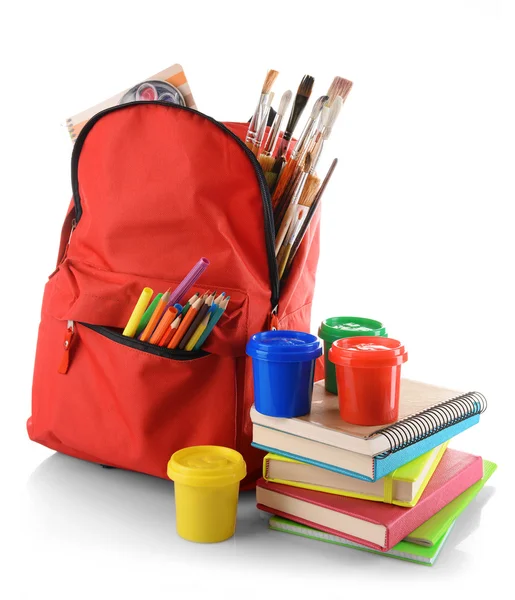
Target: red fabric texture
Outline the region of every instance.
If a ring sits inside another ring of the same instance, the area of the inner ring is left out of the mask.
[[[249,157],[234,139],[202,115],[170,106],[146,104],[128,106],[100,117],[86,136],[78,162],[78,186],[83,213],[66,248],[74,212],[72,204],[64,223],[56,271],[50,277],[45,290],[34,374],[32,415],[28,422],[29,437],[41,444],[82,459],[165,477],[167,462],[173,452],[187,445],[217,444],[239,449],[247,463],[248,476],[244,484],[252,484],[260,475],[263,452],[251,448],[252,428],[248,413],[253,400],[251,365],[244,352],[249,335],[267,328],[271,308],[271,290],[265,242],[265,219],[259,182]],[[211,262],[193,291],[227,291],[232,302],[203,348],[210,355],[185,361],[160,357],[126,347],[86,327],[82,323],[123,329],[144,286],[149,286],[157,293],[176,286],[203,255]],[[319,248],[318,219],[309,228],[279,300],[279,327],[309,331],[311,307]],[[67,373],[59,374],[69,319],[75,323]],[[245,136],[246,124],[228,124],[241,139]]]
[[[293,487],[266,481],[262,478],[258,482],[258,487],[286,496],[351,516],[355,518],[384,526],[386,530],[385,542],[382,546],[360,538],[308,521],[297,516],[260,503],[258,490],[258,508],[301,523],[362,544],[378,550],[387,551],[401,541],[413,531],[471,486],[483,477],[483,463],[481,457],[451,449],[447,449],[417,504],[413,507],[407,508],[385,503],[328,494],[321,492]]]

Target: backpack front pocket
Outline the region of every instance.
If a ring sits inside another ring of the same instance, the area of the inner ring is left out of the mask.
[[[58,373],[57,367],[62,358],[64,322],[44,314],[40,327],[34,382],[34,412],[28,424],[29,435],[32,439],[59,451],[84,459],[111,466],[144,472],[166,478],[166,466],[171,454],[182,447],[208,443],[236,448],[236,359],[202,352],[190,353],[160,348],[122,336],[116,331],[75,322],[73,341],[70,348],[71,366],[65,375]]]

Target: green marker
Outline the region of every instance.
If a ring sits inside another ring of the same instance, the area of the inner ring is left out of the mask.
[[[157,305],[163,294],[162,293],[158,293],[152,302],[143,315],[136,331],[136,337],[140,335],[148,323]]]

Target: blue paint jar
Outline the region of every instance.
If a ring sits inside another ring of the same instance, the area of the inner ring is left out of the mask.
[[[310,412],[316,359],[322,355],[322,343],[315,335],[301,332],[276,330],[263,332],[253,335],[247,345],[246,352],[252,359],[255,407],[258,412],[270,416],[288,418],[306,415]]]

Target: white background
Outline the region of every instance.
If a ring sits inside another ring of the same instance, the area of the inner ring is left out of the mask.
[[[2,181],[1,255],[2,269],[1,419],[1,598],[225,598],[281,597],[287,589],[294,597],[453,597],[482,597],[508,580],[513,544],[513,490],[514,382],[513,209],[514,199],[514,10],[510,1],[350,2],[104,2],[17,2],[2,10],[0,43],[2,68],[0,144]],[[199,109],[221,120],[247,120],[254,108],[267,68],[280,70],[275,92],[296,88],[305,72],[316,76],[315,97],[324,93],[335,74],[355,81],[325,158],[339,157],[340,164],[324,199],[322,249],[312,328],[324,317],[349,313],[383,320],[391,336],[403,340],[410,354],[404,375],[460,389],[482,391],[491,403],[479,426],[457,438],[452,446],[495,460],[500,466],[488,486],[458,522],[436,566],[431,569],[270,532],[256,512],[252,493],[241,499],[237,537],[221,545],[203,546],[179,541],[174,530],[173,484],[137,474],[106,470],[53,453],[28,441],[24,423],[30,412],[31,378],[42,289],[55,263],[61,226],[70,197],[70,142],[63,124],[65,118],[178,61],[184,65]]]

